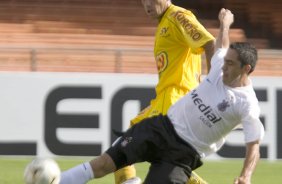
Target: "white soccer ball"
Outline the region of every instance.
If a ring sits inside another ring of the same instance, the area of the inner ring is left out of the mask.
[[[30,163],[26,166],[24,174],[24,179],[26,184],[59,184],[61,171],[58,165],[55,161],[51,159],[46,159],[38,158],[36,159],[35,159]]]

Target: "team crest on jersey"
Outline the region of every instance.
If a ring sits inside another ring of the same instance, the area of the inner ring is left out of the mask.
[[[230,106],[228,101],[224,100],[222,101],[224,102],[219,103],[217,106],[218,110],[224,112],[227,108],[228,107]]]
[[[161,37],[165,37],[169,36],[168,29],[169,31],[169,27],[163,27],[160,31],[160,35]]]
[[[131,142],[133,138],[131,137],[125,137],[123,141],[121,142],[121,146],[124,147],[125,147]]]
[[[156,60],[158,72],[159,73],[163,72],[166,68],[168,64],[168,57],[166,53],[167,52],[161,52],[156,56]]]

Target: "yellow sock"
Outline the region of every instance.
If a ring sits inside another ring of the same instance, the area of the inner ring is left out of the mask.
[[[129,166],[122,168],[118,170],[114,173],[115,179],[115,184],[120,184],[125,181],[136,176],[136,171],[134,166],[132,165],[130,166]]]
[[[191,176],[187,182],[186,184],[209,184],[204,180],[198,175],[194,172],[193,173],[192,171]]]

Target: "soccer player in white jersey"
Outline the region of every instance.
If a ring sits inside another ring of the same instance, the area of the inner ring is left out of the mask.
[[[150,169],[145,179],[144,184],[185,184],[192,171],[202,165],[201,158],[215,152],[220,149],[224,142],[224,137],[239,125],[242,125],[246,144],[246,152],[244,164],[240,175],[234,179],[234,184],[251,184],[251,177],[255,169],[256,164],[259,159],[259,144],[263,137],[264,131],[262,124],[259,119],[259,115],[260,111],[255,93],[249,75],[254,70],[257,59],[257,50],[248,43],[234,43],[229,46],[229,39],[228,34],[230,26],[233,22],[233,15],[229,10],[223,9],[219,12],[220,28],[220,32],[218,36],[216,45],[217,49],[211,61],[211,70],[202,83],[195,89],[183,97],[169,108],[167,115],[160,115],[145,119],[132,127],[111,147],[102,155],[90,161],[70,169],[62,173],[62,179],[60,184],[83,184],[92,179],[98,178],[102,177],[123,167],[138,162],[147,161],[151,163]]]

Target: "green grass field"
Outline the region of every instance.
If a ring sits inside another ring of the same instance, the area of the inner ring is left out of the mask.
[[[221,161],[205,161],[205,165],[197,170],[197,173],[203,177],[211,184],[232,184],[233,180],[240,172],[242,164],[242,160],[225,160]],[[0,184],[23,184],[23,172],[26,165],[33,158],[11,157],[0,157]],[[252,181],[253,184],[282,184],[282,161],[268,162],[270,161],[261,160],[258,165]],[[89,158],[61,158],[56,160],[59,164],[62,170],[69,168],[75,165],[89,160]],[[112,173],[102,179],[96,180],[88,183],[91,184],[113,184],[114,182]],[[136,164],[138,174],[142,179],[145,177],[148,167],[148,163]]]

